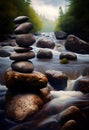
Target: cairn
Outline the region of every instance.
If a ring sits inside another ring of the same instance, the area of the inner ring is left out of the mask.
[[[28,17],[26,16],[20,16],[16,18],[15,17],[14,21],[17,25],[15,27],[15,31],[14,31],[16,35],[16,42],[18,46],[16,46],[15,51],[10,57],[11,61],[12,59],[13,61],[11,65],[11,68],[8,69],[6,73],[5,80],[6,78],[6,86],[8,89],[6,96],[6,112],[7,118],[8,118],[14,121],[19,122],[26,120],[29,117],[36,113],[42,106],[45,102],[45,100],[42,92],[41,89],[46,87],[48,81],[45,75],[39,72],[35,72],[34,70],[34,66],[32,62],[28,59],[31,59],[35,57],[35,55],[34,51],[32,51],[33,48],[31,47],[34,43],[36,41],[34,36],[30,33],[29,32],[33,27],[32,23],[28,22]]]

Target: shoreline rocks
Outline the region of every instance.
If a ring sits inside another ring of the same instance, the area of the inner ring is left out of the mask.
[[[89,44],[81,39],[73,35],[68,35],[68,36],[65,43],[65,48],[69,51],[75,52],[81,54],[89,54]]]

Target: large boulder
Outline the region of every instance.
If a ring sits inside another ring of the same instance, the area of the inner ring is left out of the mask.
[[[25,73],[23,73],[17,72],[11,69],[8,69],[5,76],[6,82],[6,87],[12,90],[15,90],[20,91],[18,90],[23,91],[35,91],[33,90],[37,91],[47,86],[48,79],[47,79],[45,75],[39,72]]]
[[[75,81],[75,83],[73,87],[73,90],[78,91],[80,91],[84,93],[89,93],[89,76],[84,76]]]
[[[56,39],[66,39],[67,35],[67,33],[63,31],[59,30],[61,31],[56,31],[55,33]]]
[[[45,73],[51,86],[55,89],[58,90],[64,90],[66,88],[67,84],[67,80],[68,78],[66,74],[61,71],[51,70],[47,70]]]
[[[69,35],[66,40],[65,44],[65,48],[70,51],[75,52],[81,54],[89,54],[89,44],[88,43],[73,35]]]
[[[41,38],[43,39],[39,39],[36,45],[37,47],[44,48],[48,48],[53,49],[55,47],[55,43],[51,40],[48,38]]]
[[[48,49],[40,49],[37,54],[37,58],[42,59],[51,59],[53,56],[52,52]]]
[[[9,91],[8,91],[6,95],[6,114],[8,118],[14,121],[19,122],[23,121],[24,120],[28,117],[29,117],[38,112],[38,111],[42,106],[44,103],[44,102],[41,98],[41,97],[36,94],[27,93],[25,94],[16,94],[16,95]]]

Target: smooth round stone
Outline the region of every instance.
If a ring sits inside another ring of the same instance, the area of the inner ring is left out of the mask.
[[[40,49],[37,54],[37,58],[42,59],[52,59],[53,55],[51,51],[48,49]]]
[[[34,66],[32,62],[30,61],[19,61],[17,62],[13,62],[11,65],[12,69],[19,72],[26,73],[30,73],[34,70]]]
[[[14,30],[15,34],[24,34],[29,33],[30,29],[31,31],[33,27],[32,23],[28,22],[26,22],[21,24]]]
[[[12,90],[16,90],[19,91],[17,90],[26,91],[28,92],[28,90],[30,91],[34,91],[36,92],[41,89],[47,87],[48,80],[46,76],[42,73],[38,72],[34,72],[34,71],[31,73],[22,73],[15,71],[11,69],[8,69],[5,76],[6,83],[6,87]]]
[[[47,48],[54,49],[55,45],[54,41],[53,41],[48,38],[41,38],[43,39],[39,39],[36,45],[38,47],[43,48]]]
[[[21,61],[31,59],[35,57],[35,53],[32,51],[28,51],[30,52],[18,53],[14,53],[11,55],[10,56],[11,61],[12,60],[20,61],[23,60]]]
[[[20,46],[16,47],[14,50],[16,51],[14,52],[21,53],[27,52],[33,49],[32,47],[18,47]]]
[[[29,18],[26,16],[19,16],[15,18],[14,21],[16,24],[20,24],[24,22],[27,22]]]
[[[62,52],[59,57],[59,59],[67,58],[69,60],[77,60],[77,55],[75,53],[71,52]]]
[[[33,45],[34,42],[36,41],[34,36],[31,34],[19,34],[21,35],[17,35],[16,38],[16,42],[19,46],[23,47],[27,47]]]

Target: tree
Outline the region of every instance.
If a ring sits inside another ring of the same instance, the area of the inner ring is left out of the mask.
[[[71,33],[84,37],[86,37],[88,33],[89,36],[89,14],[88,16],[89,8],[89,0],[83,0],[85,1],[81,0],[69,0],[70,4],[68,9],[66,13],[64,14],[63,15],[63,16],[59,18],[58,23],[59,24],[58,27],[62,30],[66,31],[67,33]]]

